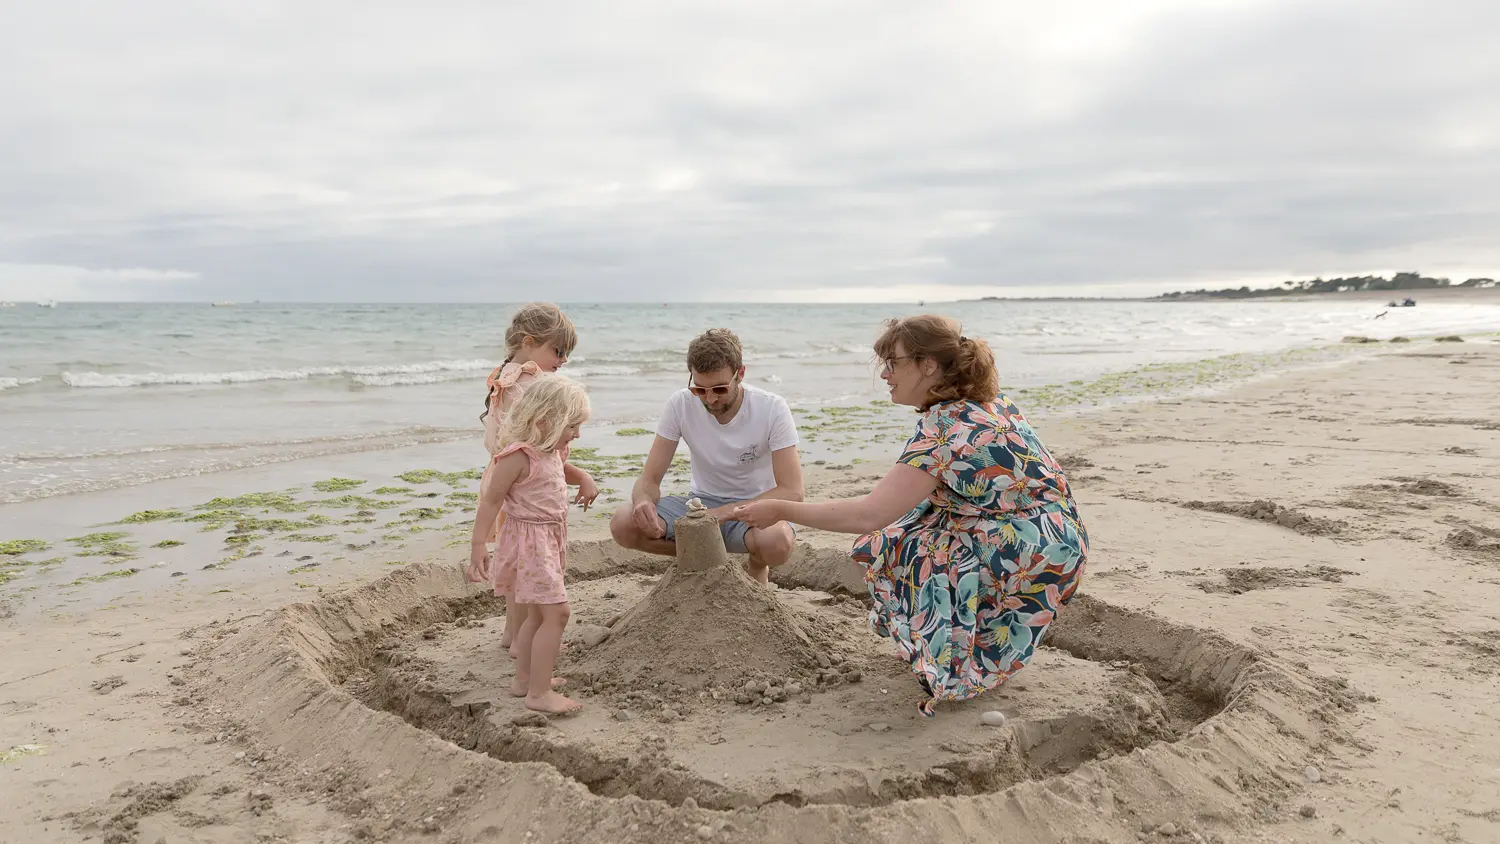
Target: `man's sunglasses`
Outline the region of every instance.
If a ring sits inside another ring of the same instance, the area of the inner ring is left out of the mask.
[[[735,382],[707,387],[702,387],[690,381],[688,388],[693,395],[700,398],[705,397],[711,393],[715,396],[720,397],[727,396],[735,386]]]

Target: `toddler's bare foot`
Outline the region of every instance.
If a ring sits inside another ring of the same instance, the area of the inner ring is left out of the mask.
[[[526,697],[529,693],[529,681],[523,682],[518,678],[513,681],[511,689],[511,695],[515,697]],[[564,678],[554,677],[551,682],[552,689],[556,689],[564,686],[568,681]]]
[[[531,710],[554,714],[566,714],[580,710],[584,705],[554,691],[550,691],[539,697],[526,696],[525,706]]]

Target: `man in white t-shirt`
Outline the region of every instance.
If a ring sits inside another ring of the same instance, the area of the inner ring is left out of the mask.
[[[785,564],[794,549],[794,532],[784,521],[762,528],[752,528],[728,517],[737,503],[769,497],[801,502],[804,490],[797,448],[798,434],[789,407],[782,397],[743,383],[745,371],[739,338],[726,329],[712,329],[694,340],[688,350],[689,386],[670,397],[664,409],[642,474],[633,487],[631,504],[616,511],[611,522],[612,537],[625,548],[666,555],[675,555],[674,524],[686,511],[687,496],[661,497],[661,484],[681,440],[688,444],[692,474],[691,497],[698,497],[719,521],[728,551],[749,554],[748,571],[758,582],[768,583],[769,567]]]

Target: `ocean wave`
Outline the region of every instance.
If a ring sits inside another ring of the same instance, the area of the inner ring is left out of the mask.
[[[475,429],[431,426],[422,425],[367,433],[289,438],[280,438],[227,442],[214,442],[156,445],[94,450],[47,452],[21,452],[7,457],[11,462],[61,462],[79,460],[94,460],[173,452],[241,451],[255,449],[270,449],[300,446],[334,446],[357,445],[363,442],[416,442],[439,441],[475,436]]]
[[[471,373],[486,372],[497,366],[498,362],[477,359],[473,360],[442,360],[416,364],[312,367],[293,369],[274,369],[214,372],[162,373],[158,372],[110,374],[94,372],[64,372],[60,378],[67,386],[77,388],[118,388],[177,385],[219,385],[253,383],[272,381],[297,381],[328,377],[377,378],[383,376],[416,375],[439,373],[462,373],[464,377]]]
[[[355,375],[352,380],[361,385],[373,387],[411,386],[434,384],[465,380],[476,380],[475,371],[458,371],[397,373],[370,375]],[[567,377],[580,380],[603,376],[627,376],[641,374],[641,368],[627,365],[600,365],[588,367],[566,367],[558,371]],[[490,368],[486,367],[483,371],[488,372]]]
[[[37,378],[24,378],[0,377],[0,391],[17,388],[38,383],[43,379]]]

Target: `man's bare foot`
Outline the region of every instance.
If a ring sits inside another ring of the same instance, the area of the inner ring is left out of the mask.
[[[511,694],[514,697],[526,697],[529,693],[529,681],[523,682],[518,678],[512,681]],[[562,688],[568,681],[564,678],[554,677],[551,682],[552,689]]]
[[[550,691],[539,697],[526,696],[525,705],[530,710],[554,714],[566,714],[580,710],[584,705],[554,691]]]

